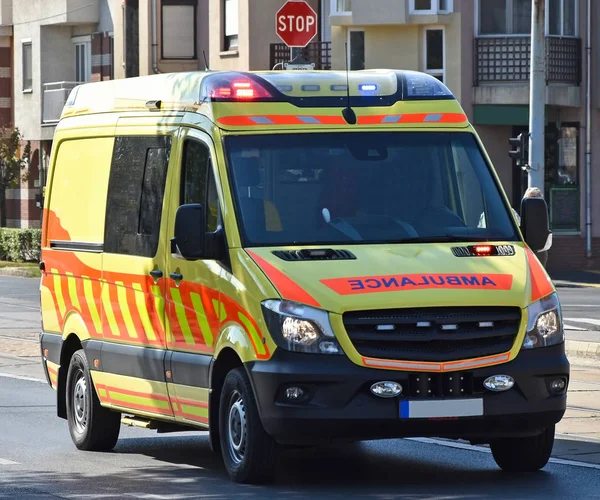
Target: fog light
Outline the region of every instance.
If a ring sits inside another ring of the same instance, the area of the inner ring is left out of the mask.
[[[285,396],[287,400],[293,401],[297,401],[303,399],[304,395],[304,391],[302,388],[298,387],[288,387],[285,392]]]
[[[398,396],[402,393],[402,387],[398,382],[385,381],[374,383],[371,387],[371,392],[375,395],[379,397],[386,398],[390,398]]]
[[[484,382],[484,387],[492,391],[496,392],[500,392],[505,391],[511,389],[514,385],[514,380],[511,376],[505,375],[495,375],[487,378]]]
[[[559,393],[563,392],[566,388],[566,380],[563,378],[559,378],[551,381],[550,385],[551,391],[555,393]]]

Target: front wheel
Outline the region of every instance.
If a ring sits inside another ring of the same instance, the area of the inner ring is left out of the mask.
[[[555,433],[555,425],[547,428],[539,435],[528,437],[503,439],[489,443],[494,459],[499,467],[506,471],[513,472],[534,472],[543,468],[549,461],[552,451]]]
[[[227,472],[232,480],[239,483],[261,483],[270,481],[274,478],[276,443],[265,431],[262,425],[248,376],[243,368],[237,368],[228,373],[225,379],[221,394],[219,413],[220,441],[222,455]]]
[[[78,449],[88,451],[109,451],[113,449],[117,442],[120,430],[120,414],[109,410],[101,406],[93,385],[86,355],[83,350],[79,350],[72,355],[67,375],[66,392],[66,400],[68,427],[74,444]]]

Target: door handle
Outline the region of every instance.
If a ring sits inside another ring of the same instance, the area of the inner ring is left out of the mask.
[[[157,280],[163,277],[163,272],[160,270],[156,269],[151,271],[150,272],[149,274],[156,280]]]
[[[175,281],[180,281],[183,279],[183,275],[179,273],[175,273],[174,272],[170,273],[170,278],[174,280]]]

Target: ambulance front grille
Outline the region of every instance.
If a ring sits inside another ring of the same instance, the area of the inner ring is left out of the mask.
[[[343,319],[348,336],[359,353],[364,357],[394,360],[443,362],[500,354],[511,350],[518,332],[521,320],[521,310],[517,307],[437,307],[370,311],[356,311],[345,313]]]

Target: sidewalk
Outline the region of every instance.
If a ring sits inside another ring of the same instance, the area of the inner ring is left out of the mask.
[[[592,270],[574,270],[570,271],[548,271],[554,284],[558,288],[583,288],[587,287],[594,288],[600,288],[600,271]]]

